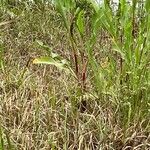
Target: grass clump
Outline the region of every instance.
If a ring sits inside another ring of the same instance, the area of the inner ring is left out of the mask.
[[[32,1],[17,1],[1,1],[0,6],[0,77],[1,81],[0,86],[0,98],[1,102],[0,109],[0,147],[2,150],[9,149],[40,150],[51,149],[53,150],[58,149],[71,150],[78,149],[101,150],[141,149],[146,150],[150,149],[150,124],[149,120],[150,114],[150,45],[149,43],[150,37],[149,31],[150,25],[150,9],[149,0],[141,1],[133,0],[131,4],[124,0],[120,0],[117,7],[108,1],[104,0],[101,5],[91,0],[86,0],[82,1],[78,0]]]

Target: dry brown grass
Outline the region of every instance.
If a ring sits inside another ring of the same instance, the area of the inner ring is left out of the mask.
[[[0,73],[0,124],[1,132],[0,136],[1,140],[1,145],[5,145],[2,150],[10,149],[21,150],[63,150],[61,149],[70,150],[146,150],[150,149],[150,142],[149,127],[147,125],[149,120],[143,120],[143,122],[132,122],[130,129],[123,128],[122,123],[120,120],[119,108],[107,94],[102,97],[108,102],[101,102],[99,98],[91,94],[95,92],[90,80],[88,78],[89,90],[82,95],[78,84],[74,78],[58,70],[54,66],[34,65],[32,63],[26,64],[31,59],[41,55],[48,55],[36,44],[35,40],[39,39],[52,47],[54,51],[69,59],[70,55],[69,52],[65,50],[70,48],[67,41],[67,37],[65,37],[65,30],[59,22],[59,18],[56,12],[51,10],[51,6],[45,8],[44,15],[41,9],[43,9],[31,5],[31,10],[24,10],[23,6],[18,6],[18,10],[22,10],[22,15],[19,16],[19,20],[15,21],[4,26],[0,26],[0,39],[1,45],[4,50],[3,57],[4,68],[1,68]],[[0,21],[9,21],[10,15],[1,10],[0,14],[2,14]],[[86,101],[85,111],[81,111],[79,107],[81,101]],[[54,20],[51,19],[55,16]]]

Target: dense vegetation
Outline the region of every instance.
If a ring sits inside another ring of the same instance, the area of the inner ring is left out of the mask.
[[[0,150],[65,150],[146,150],[150,149],[150,52],[150,4],[149,0],[134,0],[129,4],[124,0],[120,0],[118,7],[108,0],[104,0],[104,3],[99,4],[92,0],[32,0],[34,1],[1,0],[0,3],[0,100]]]

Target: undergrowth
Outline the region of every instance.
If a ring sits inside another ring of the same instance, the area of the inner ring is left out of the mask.
[[[150,5],[149,0],[142,1],[132,0],[131,4],[127,3],[126,0],[119,0],[118,8],[109,1],[104,0],[103,4],[99,4],[91,0],[64,0],[44,1],[40,0],[28,1],[14,1],[0,1],[0,103],[0,150],[63,150],[131,150],[146,150],[150,149],[150,124],[149,120],[150,114],[150,17]]]

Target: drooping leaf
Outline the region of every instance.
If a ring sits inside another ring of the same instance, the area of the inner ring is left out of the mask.
[[[42,58],[37,58],[33,60],[33,64],[48,64],[53,65],[60,69],[67,69],[68,63],[67,65],[67,61],[64,60],[58,61],[50,57],[40,57]]]
[[[37,58],[33,60],[33,64],[42,64],[53,65],[57,67],[57,68],[61,70],[65,70],[67,73],[71,73],[75,78],[77,78],[74,72],[71,68],[67,60],[63,59],[58,59],[60,60],[56,59],[55,61],[55,58],[49,57],[39,57],[41,58]]]

